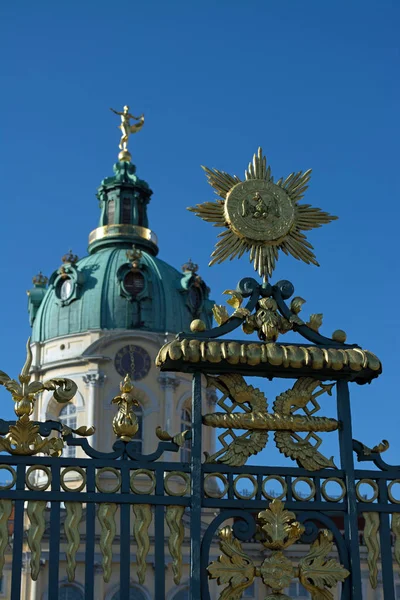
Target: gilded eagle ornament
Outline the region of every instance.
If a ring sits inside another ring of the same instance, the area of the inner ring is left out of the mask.
[[[307,188],[311,175],[311,170],[303,172],[291,173],[284,181],[282,177],[275,184],[265,157],[260,147],[245,172],[245,181],[216,169],[203,168],[210,184],[220,198],[215,202],[207,202],[188,209],[204,220],[212,223],[217,227],[226,228],[218,235],[219,239],[211,256],[210,266],[228,259],[239,258],[246,252],[250,254],[250,261],[254,263],[254,268],[265,281],[275,268],[279,250],[309,264],[319,265],[313,252],[313,247],[302,232],[310,230],[338,218],[308,204],[299,204]]]

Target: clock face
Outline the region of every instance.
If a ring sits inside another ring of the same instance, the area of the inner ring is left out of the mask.
[[[115,357],[114,364],[117,371],[123,377],[128,373],[133,380],[139,380],[144,378],[149,372],[151,365],[151,360],[150,356],[145,349],[139,346],[131,344],[123,347],[118,351]]]

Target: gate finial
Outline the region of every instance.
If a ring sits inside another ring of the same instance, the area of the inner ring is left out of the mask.
[[[273,273],[279,249],[299,260],[319,266],[310,244],[301,231],[308,231],[338,218],[308,204],[299,204],[307,188],[311,175],[311,171],[291,173],[285,180],[281,179],[275,183],[270,169],[260,147],[245,173],[245,181],[213,168],[203,167],[209,182],[220,199],[215,202],[207,202],[188,209],[203,219],[225,229],[219,236],[210,264],[221,263],[229,258],[240,257],[246,252],[250,252],[250,261],[254,261],[254,268],[264,280]]]
[[[114,397],[112,403],[118,404],[118,411],[113,420],[113,429],[118,438],[126,442],[131,441],[139,429],[138,419],[133,410],[134,406],[140,406],[137,398],[140,396],[140,392],[135,388],[131,381],[129,374],[126,374],[124,379],[120,384],[121,395]]]

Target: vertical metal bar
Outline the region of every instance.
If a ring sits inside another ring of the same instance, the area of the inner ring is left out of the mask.
[[[12,567],[11,600],[20,600],[22,568],[22,549],[24,528],[23,524],[24,508],[24,500],[16,500],[14,504],[15,513],[14,518],[13,550]],[[17,464],[16,492],[25,490],[25,464]]]
[[[120,588],[120,598],[129,598],[130,578],[130,506],[127,502],[120,505]],[[121,466],[121,475],[122,481],[121,490],[121,494],[125,495],[130,493],[129,472],[129,466],[125,464]]]
[[[164,505],[156,505],[155,508],[155,586],[155,600],[165,600],[165,538]],[[156,469],[156,484],[155,493],[157,497],[164,497],[164,471],[161,469]]]
[[[349,578],[344,581],[343,588],[342,597],[354,600],[362,600],[361,570],[359,546],[358,513],[357,508],[357,500],[355,483],[352,438],[352,427],[350,401],[348,383],[340,379],[337,383],[337,406],[338,418],[340,422],[339,439],[341,466],[345,476],[347,508],[344,521],[345,531],[345,539],[349,554],[351,567],[351,573]]]
[[[49,596],[52,598],[58,598],[59,577],[60,535],[60,529],[61,525],[60,520],[60,501],[52,501],[50,511],[50,536],[49,559]],[[60,464],[56,464],[52,466],[52,491],[60,491]]]
[[[287,486],[286,498],[287,502],[291,502],[293,501],[292,486],[292,478],[290,475],[286,475],[288,476],[285,476],[286,488]]]
[[[96,506],[94,502],[87,502],[86,509],[86,529],[85,552],[85,600],[94,600],[94,562],[95,540],[95,510]],[[87,479],[86,484],[87,492],[93,494],[95,493],[95,466],[89,465],[91,466],[87,466],[86,473]]]
[[[393,565],[392,546],[390,526],[390,515],[386,513],[380,513],[380,538],[381,560],[382,573],[383,593],[385,600],[395,600],[394,581]],[[388,505],[387,479],[379,479],[379,502]]]
[[[190,587],[191,591],[190,596],[191,600],[201,600],[201,585],[200,573],[201,555],[200,551],[201,539],[201,522],[202,488],[201,456],[202,444],[202,405],[201,373],[195,373],[193,377],[192,408],[192,441],[191,464],[191,521],[190,525],[191,545],[191,576]]]

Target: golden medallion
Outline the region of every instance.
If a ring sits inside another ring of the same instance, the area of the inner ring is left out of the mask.
[[[294,221],[294,205],[287,193],[276,185],[267,181],[249,180],[238,184],[231,190],[227,196],[224,209],[226,220],[230,225],[232,230],[238,235],[252,240],[264,242],[275,242],[286,236]]]
[[[307,204],[299,204],[307,188],[311,175],[311,171],[291,173],[285,180],[281,179],[275,183],[265,157],[260,147],[245,173],[245,181],[219,170],[204,168],[209,182],[219,197],[218,202],[207,202],[188,209],[204,220],[224,229],[213,253],[210,265],[222,262],[227,259],[239,258],[247,251],[255,269],[265,279],[273,273],[280,250],[306,263],[318,265],[312,246],[302,231],[308,231],[338,218]]]

